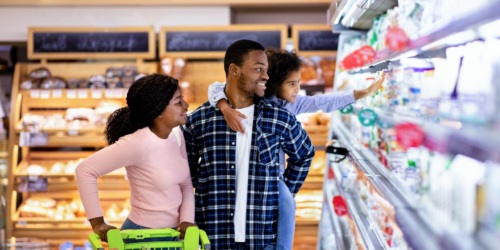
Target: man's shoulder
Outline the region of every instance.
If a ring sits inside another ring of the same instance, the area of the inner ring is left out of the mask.
[[[199,106],[192,112],[191,112],[190,116],[194,116],[194,117],[202,115],[206,115],[207,113],[215,111],[215,109],[211,106],[209,102],[208,101]]]
[[[258,107],[262,109],[264,114],[268,114],[279,118],[295,118],[295,116],[289,111],[283,107],[277,102],[266,98],[262,98],[258,100]]]

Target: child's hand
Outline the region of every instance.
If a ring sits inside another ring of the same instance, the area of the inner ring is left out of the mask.
[[[385,80],[386,76],[386,74],[387,73],[383,72],[382,73],[367,89],[367,93],[368,92],[367,96],[370,96],[376,93],[376,91],[380,89],[382,85]]]
[[[185,233],[188,227],[193,226],[197,227],[197,225],[193,223],[187,222],[183,222],[175,229],[180,232],[179,240],[180,238],[180,240],[184,239]]]
[[[244,127],[240,119],[242,119],[240,118],[246,119],[247,117],[239,112],[230,107],[226,101],[219,101],[218,106],[223,114],[226,121],[230,128],[234,131],[243,133],[245,132]]]
[[[370,86],[365,89],[359,90],[355,90],[354,92],[354,96],[355,100],[361,99],[375,94],[381,87],[386,78],[386,74],[387,73],[383,72],[382,73]]]

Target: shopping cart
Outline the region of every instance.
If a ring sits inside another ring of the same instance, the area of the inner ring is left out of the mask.
[[[196,227],[188,227],[185,234],[184,240],[180,241],[144,241],[146,240],[154,238],[158,239],[165,238],[179,237],[180,233],[174,229],[169,228],[167,229],[150,229],[128,230],[120,231],[116,229],[109,230],[107,234],[108,246],[108,250],[124,250],[167,249],[200,250],[210,250],[210,242],[206,233],[202,230]],[[94,233],[89,236],[89,240],[94,250],[104,250],[98,235]],[[125,242],[133,241],[133,243],[125,243]]]

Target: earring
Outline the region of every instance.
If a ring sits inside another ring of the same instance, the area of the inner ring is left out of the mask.
[[[157,117],[161,119],[163,116],[164,115],[160,115]]]

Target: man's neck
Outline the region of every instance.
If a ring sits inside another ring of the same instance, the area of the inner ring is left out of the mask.
[[[227,97],[229,102],[234,109],[239,109],[248,107],[254,104],[253,96],[248,96],[243,93],[237,86],[237,82],[231,82],[230,84],[229,80],[226,84],[225,92],[226,96]]]

